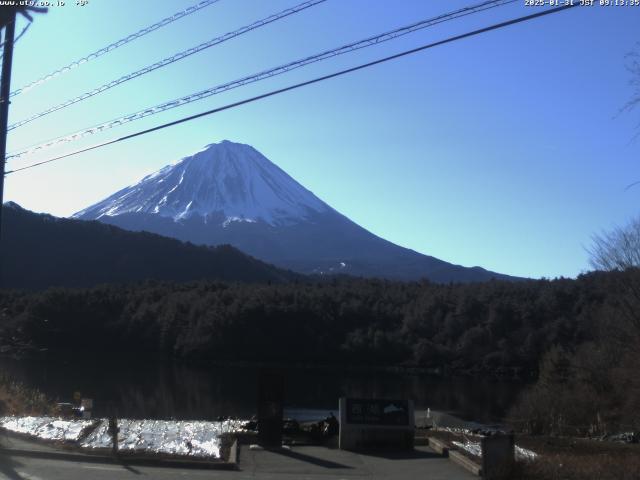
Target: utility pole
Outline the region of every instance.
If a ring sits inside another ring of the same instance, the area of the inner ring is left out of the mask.
[[[10,86],[12,63],[16,18],[16,11],[14,8],[5,26],[5,32],[2,68],[0,83],[0,245],[2,241],[2,219],[3,201],[6,157],[8,120],[10,97]],[[3,266],[0,259],[0,285],[2,285],[3,271]],[[0,251],[3,251],[0,246]]]

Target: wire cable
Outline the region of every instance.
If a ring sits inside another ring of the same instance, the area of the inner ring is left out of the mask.
[[[29,21],[23,28],[21,31],[14,40],[13,42],[14,46],[15,46],[22,36],[27,32],[30,27],[33,21]],[[0,53],[0,62],[2,61],[4,53]],[[0,48],[4,47],[5,42],[0,43]]]
[[[142,29],[89,54],[62,67],[11,92],[10,97],[12,97],[23,93],[81,65],[95,59],[132,41],[142,37],[158,29],[168,25],[179,19],[194,13],[221,0],[202,0],[202,1],[176,13],[160,21]]]
[[[473,6],[467,7],[429,19],[424,20],[330,50],[326,51],[279,66],[229,82],[151,107],[60,137],[27,148],[19,152],[10,154],[6,159],[14,159],[62,144],[78,140],[87,136],[187,104],[239,87],[279,75],[304,66],[394,39],[421,29],[468,15],[512,3],[518,0],[490,0]]]
[[[327,0],[308,0],[295,6],[276,13],[235,30],[214,38],[208,41],[196,46],[167,57],[155,63],[111,81],[96,88],[43,111],[13,124],[8,127],[9,131],[20,127],[42,117],[82,101],[106,91],[116,86],[188,57],[209,48],[284,18],[307,9],[321,3]]]
[[[423,51],[435,47],[509,26],[552,14],[576,7],[580,4],[576,3],[549,9],[489,26],[405,51],[353,67],[265,93],[223,106],[143,130],[49,159],[7,171],[6,175],[30,169],[89,151],[127,140],[186,122],[270,97],[357,71]]]
[[[31,25],[31,22],[28,22],[23,28],[20,33],[21,34],[17,35],[14,41],[14,47],[17,42],[27,31]],[[4,40],[1,44],[0,42],[0,48],[3,48],[5,44]],[[1,55],[0,53],[0,60],[3,56],[2,53]]]

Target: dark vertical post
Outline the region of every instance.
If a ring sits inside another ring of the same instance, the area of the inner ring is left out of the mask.
[[[284,377],[282,373],[277,371],[262,370],[259,375],[258,410],[258,438],[260,446],[269,447],[281,447],[282,443],[282,435],[284,392]]]
[[[108,433],[110,434],[112,442],[112,454],[117,457],[118,454],[118,434],[120,430],[118,426],[117,417],[113,416],[109,418],[108,425]]]
[[[10,90],[13,49],[15,32],[16,13],[15,8],[5,27],[5,32],[3,58],[0,85],[0,243],[2,238],[2,221],[3,199],[6,156],[7,136]],[[0,259],[0,285],[3,285],[3,266]],[[0,253],[2,251],[0,246]]]

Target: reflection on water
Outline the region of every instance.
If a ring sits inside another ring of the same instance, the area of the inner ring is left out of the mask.
[[[249,417],[255,413],[259,368],[215,366],[194,368],[176,364],[117,358],[99,361],[82,356],[73,361],[0,359],[0,369],[12,377],[61,401],[70,401],[75,391],[94,400],[94,415],[104,416],[113,412],[123,418],[188,419],[212,420],[220,416]],[[285,401],[291,412],[298,409],[336,410],[340,396],[413,399],[418,409],[427,408],[455,413],[465,418],[483,422],[498,421],[513,402],[522,385],[517,383],[463,378],[443,378],[431,376],[394,373],[333,371],[296,369],[285,370]]]

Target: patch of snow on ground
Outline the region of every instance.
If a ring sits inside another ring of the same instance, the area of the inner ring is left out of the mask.
[[[538,454],[531,450],[526,449],[518,446],[519,445],[515,445],[515,451],[516,459],[521,460],[534,460],[538,455]]]
[[[120,431],[118,435],[119,449],[129,451],[183,455],[198,457],[211,457],[220,458],[221,435],[238,431],[242,429],[242,421],[229,420],[220,422],[198,421],[131,420],[126,419],[119,419],[118,424]],[[108,432],[108,423],[105,419],[100,426],[81,442],[80,446],[91,449],[111,448],[111,438]]]
[[[223,434],[243,431],[243,420],[208,421],[178,421],[118,419],[119,430],[118,438],[119,450],[142,453],[156,453],[206,458],[220,458],[221,438]],[[80,419],[63,419],[51,417],[0,417],[0,427],[13,432],[30,435],[39,439],[69,442],[78,442],[79,446],[86,449],[108,449],[112,448],[107,419],[84,420]],[[84,431],[96,423],[100,424],[85,438],[81,438]]]
[[[93,420],[66,420],[53,417],[2,417],[0,420],[0,427],[18,433],[30,435],[47,440],[77,441],[84,429],[92,425]]]
[[[475,442],[467,440],[464,443],[455,441],[452,442],[455,446],[466,451],[475,456],[482,457],[482,451],[480,442]],[[515,445],[515,452],[516,460],[532,460],[538,457],[536,453],[530,450]]]
[[[457,447],[468,452],[473,455],[480,457],[482,456],[481,446],[479,442],[475,442],[465,441],[464,443],[455,441],[451,442]]]

